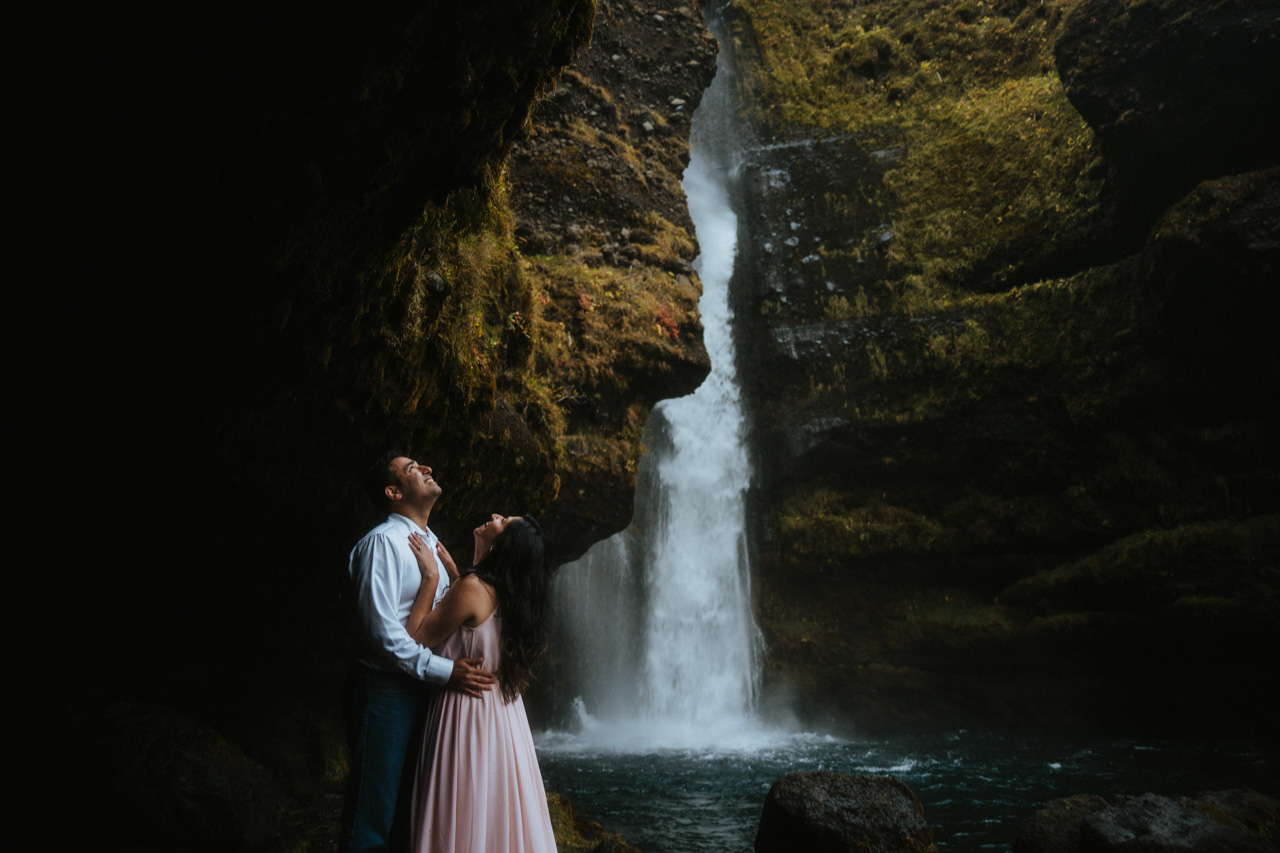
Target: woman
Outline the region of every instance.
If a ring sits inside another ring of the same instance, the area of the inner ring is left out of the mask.
[[[451,659],[482,657],[484,667],[496,673],[499,682],[479,699],[452,691],[438,691],[430,708],[413,791],[412,849],[421,853],[539,851],[555,851],[555,842],[530,729],[520,694],[528,683],[532,664],[545,648],[549,599],[550,551],[539,523],[532,516],[495,516],[474,531],[476,555],[472,568],[460,576],[444,546],[437,546],[437,555],[453,582],[437,607],[431,608],[437,570],[421,538],[410,540],[424,578],[406,627],[418,642]]]

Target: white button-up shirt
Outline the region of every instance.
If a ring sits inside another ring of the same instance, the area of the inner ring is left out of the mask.
[[[435,560],[436,536],[406,517],[393,512],[386,521],[372,529],[354,546],[349,559],[349,572],[355,587],[357,607],[366,636],[366,652],[361,659],[366,665],[383,670],[399,670],[429,682],[444,685],[452,674],[453,661],[439,657],[413,639],[405,627],[422,580],[409,540],[410,533],[416,532],[425,540],[428,554]],[[438,603],[450,583],[438,560],[439,576],[433,604]]]

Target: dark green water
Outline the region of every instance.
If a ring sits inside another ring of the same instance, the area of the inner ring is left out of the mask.
[[[893,775],[905,781],[918,795],[941,850],[1010,850],[1020,822],[1049,800],[1078,793],[1192,795],[1201,791],[1248,787],[1275,795],[1280,793],[1277,751],[1247,742],[1196,743],[1164,741],[1030,739],[961,732],[948,735],[878,740],[845,740],[813,735],[780,736],[760,745],[718,750],[688,749],[612,752],[583,744],[573,737],[548,733],[539,737],[539,758],[548,789],[565,793],[583,815],[626,837],[644,851],[751,851],[761,807],[772,782],[785,773],[820,769],[854,774]]]

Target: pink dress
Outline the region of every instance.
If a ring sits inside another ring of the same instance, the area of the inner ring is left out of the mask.
[[[411,848],[419,853],[508,853],[556,850],[543,784],[522,699],[505,703],[497,684],[478,699],[453,691],[437,690],[430,709],[414,785]],[[500,658],[501,618],[494,615],[475,628],[461,627],[433,651],[449,659],[483,657],[485,669],[496,670]]]

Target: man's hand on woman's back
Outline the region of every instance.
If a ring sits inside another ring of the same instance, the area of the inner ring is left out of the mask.
[[[478,698],[496,683],[496,677],[492,672],[481,668],[482,658],[455,659],[452,672],[446,685],[446,689],[459,691]]]

